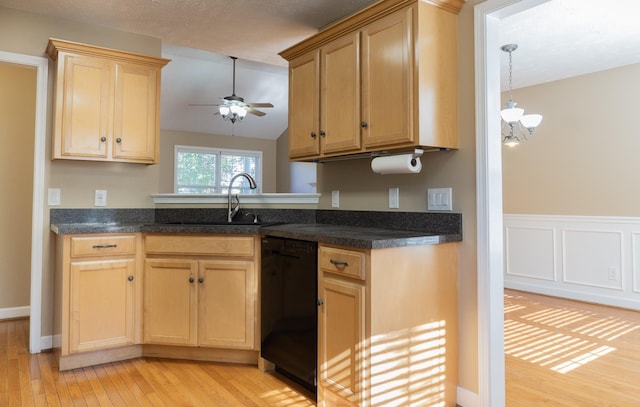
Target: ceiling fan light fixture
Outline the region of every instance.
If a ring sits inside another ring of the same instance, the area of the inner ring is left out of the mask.
[[[524,114],[524,109],[516,107],[517,103],[513,101],[512,94],[512,53],[518,48],[518,44],[506,44],[501,47],[502,51],[509,53],[509,101],[505,104],[505,108],[499,113],[503,121],[502,142],[509,147],[513,147],[519,144],[520,141],[527,140],[527,136],[532,136],[534,129],[542,122],[542,115],[538,114]]]

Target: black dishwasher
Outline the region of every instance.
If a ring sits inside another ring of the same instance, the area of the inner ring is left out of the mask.
[[[317,345],[317,243],[277,237],[265,236],[262,240],[261,279],[261,357],[273,363],[276,367],[276,371],[298,382],[315,393],[316,389]]]

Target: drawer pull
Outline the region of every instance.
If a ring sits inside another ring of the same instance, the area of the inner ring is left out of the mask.
[[[198,280],[198,281],[200,284],[204,283],[204,278],[202,277],[201,276]]]
[[[117,244],[104,244],[100,245],[93,245],[92,248],[97,249],[112,248],[116,248],[117,246]]]
[[[192,277],[189,278],[189,283],[194,283],[195,279]]]
[[[336,266],[341,267],[345,267],[349,265],[348,262],[344,261],[340,261],[332,259],[330,259],[330,263]]]
[[[133,281],[134,280],[134,276],[130,275],[129,277],[128,275],[128,281]]]

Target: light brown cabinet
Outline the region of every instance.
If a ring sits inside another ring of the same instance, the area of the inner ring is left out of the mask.
[[[289,132],[289,158],[308,157],[340,153],[358,152],[361,148],[360,125],[359,36],[352,34],[335,40],[319,49],[297,58],[290,63],[290,106],[306,107],[290,109]]]
[[[279,54],[290,62],[289,95],[289,159],[304,161],[361,153],[419,148],[428,149],[458,149],[457,106],[457,18],[462,2],[455,0],[442,1],[434,4],[416,0],[386,0],[375,4]]]
[[[458,246],[456,242],[435,245],[413,246],[367,250],[320,244],[318,253],[319,275],[318,352],[318,406],[374,406],[394,404],[455,406],[457,387],[457,266]]]
[[[140,234],[102,234],[100,235],[66,235],[58,237],[57,246],[56,292],[61,295],[57,298],[54,326],[55,333],[60,335],[60,364],[61,368],[73,363],[74,359],[82,358],[81,353],[119,348],[140,343],[141,337],[142,286],[139,270],[140,260],[136,250],[140,245]]]
[[[257,284],[257,271],[255,261],[257,238],[253,236],[241,236],[235,235],[223,236],[153,235],[145,236],[144,335],[144,343],[256,350]]]
[[[129,162],[151,164],[157,162],[159,145],[160,83],[161,69],[169,60],[54,39],[50,39],[47,49],[48,56],[56,61],[54,123],[52,154],[53,159]]]

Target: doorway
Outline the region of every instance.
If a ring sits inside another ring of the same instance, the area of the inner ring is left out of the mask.
[[[30,258],[31,244],[31,207],[33,187],[33,156],[35,125],[36,95],[36,69],[29,66],[4,62],[0,64],[0,129],[0,141],[3,147],[0,151],[0,190],[5,191],[0,196],[0,257],[4,260],[0,276],[0,307],[3,319],[25,317],[29,315]]]
[[[22,229],[30,230],[30,236],[26,238],[31,250],[22,255],[31,259],[25,263],[29,269],[21,271],[30,275],[29,290],[29,349],[31,353],[38,353],[42,350],[41,328],[42,284],[43,256],[44,220],[44,186],[45,148],[47,105],[47,90],[48,60],[44,58],[0,51],[0,64],[7,64],[29,70],[35,70],[35,85],[32,90],[35,107],[32,116],[34,125],[31,134],[33,142],[29,143],[31,152],[29,157],[19,157],[30,169],[30,181],[21,181],[30,184],[30,201],[26,204],[30,227],[25,225],[21,225]],[[6,184],[11,189],[3,189],[3,195],[9,195],[13,193],[15,171],[11,170],[9,174],[11,182]]]
[[[544,3],[550,0],[488,0],[476,5],[474,9],[475,55],[476,116],[476,190],[477,212],[478,338],[478,369],[479,405],[488,407],[505,405],[504,334],[503,255],[502,170],[502,146],[500,138],[494,135],[500,135],[500,65],[499,20]]]

